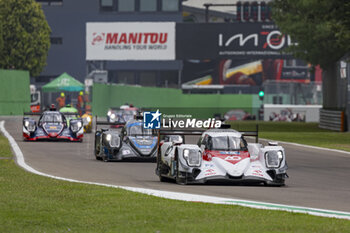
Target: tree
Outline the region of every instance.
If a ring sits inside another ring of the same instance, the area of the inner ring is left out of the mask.
[[[13,69],[28,70],[33,77],[39,75],[46,64],[46,59],[50,45],[50,35],[51,31],[40,5],[34,0],[0,0],[0,28],[2,29],[0,32],[0,43],[3,47],[0,53],[0,68],[7,69]]]
[[[350,51],[350,45],[349,41],[350,37],[350,3],[346,3],[342,0],[274,0],[272,9],[273,13],[272,17],[283,33],[290,35],[292,39],[299,44],[292,46],[287,49],[292,52],[295,56],[304,60],[314,65],[320,65],[324,71],[323,74],[323,80],[324,108],[339,108],[339,105],[334,97],[337,92],[337,82],[336,78],[337,72],[336,65],[337,61]]]

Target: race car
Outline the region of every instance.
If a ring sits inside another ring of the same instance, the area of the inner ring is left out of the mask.
[[[169,179],[173,179],[179,184],[203,183],[217,181],[242,182],[262,183],[267,185],[276,186],[283,186],[285,182],[287,168],[285,151],[282,147],[272,142],[267,146],[257,143],[248,143],[243,136],[257,136],[257,133],[248,132],[242,133],[232,129],[227,128],[225,129],[210,129],[203,132],[199,131],[195,132],[171,131],[160,130],[159,135],[201,135],[198,144],[183,144],[181,140],[174,140],[167,142],[160,143],[157,159],[156,175],[158,175],[161,181],[165,181]]]
[[[246,120],[255,120],[255,116],[248,113],[241,109],[234,109],[229,111],[224,114],[224,120],[227,121],[234,121],[239,120],[237,121]]]
[[[59,140],[75,141],[82,142],[83,140],[83,125],[81,119],[72,119],[68,121],[65,116],[60,112],[52,109],[41,114],[28,113],[24,115],[41,115],[37,123],[33,118],[27,117],[23,117],[23,134],[24,140],[30,141],[45,140],[50,140],[54,141]]]
[[[61,108],[59,111],[60,112],[65,116],[67,123],[68,127],[69,125],[70,120],[75,119],[79,119],[80,117],[77,109],[72,106],[69,104],[65,105],[67,106]]]
[[[90,111],[88,111],[81,116],[79,114],[78,110],[69,104],[59,110],[60,112],[64,114],[68,123],[68,127],[69,125],[69,121],[72,119],[81,119],[83,123],[84,133],[91,133],[92,131],[92,116]]]
[[[121,131],[112,128],[96,130],[95,137],[95,155],[96,159],[106,161],[118,161],[126,159],[133,160],[144,160],[155,161],[156,159],[157,137],[153,133],[151,129],[143,129],[143,121],[139,119],[132,119],[127,122],[123,127]],[[96,122],[96,129],[98,125],[105,124],[114,124],[121,125],[121,122],[116,122],[112,123],[108,122]]]
[[[119,128],[123,127],[124,124],[135,117],[138,113],[138,109],[136,108],[122,105],[120,108],[110,108],[107,113],[107,121],[111,123],[119,122],[121,124],[112,124],[112,127]]]
[[[85,133],[91,133],[92,131],[92,114],[89,112],[84,113],[81,117],[83,122],[84,132]]]

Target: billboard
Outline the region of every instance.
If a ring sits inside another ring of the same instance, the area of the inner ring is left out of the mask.
[[[305,83],[312,81],[322,81],[321,74],[316,72],[320,69],[316,68],[313,78],[310,72],[311,68],[308,64],[300,60],[294,59],[246,59],[242,57],[241,59],[218,59],[196,60],[184,60],[182,81],[187,85],[234,85],[257,86],[261,86],[266,80],[283,81]]]
[[[91,22],[86,24],[86,60],[159,60],[175,60],[175,22]]]
[[[276,58],[291,57],[291,55],[282,50],[294,43],[288,35],[283,35],[275,24],[271,23],[178,23],[176,26],[176,59],[214,59],[227,58],[232,59],[236,58],[253,59]]]

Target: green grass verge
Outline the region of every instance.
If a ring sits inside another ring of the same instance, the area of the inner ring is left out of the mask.
[[[295,233],[302,232],[349,232],[350,226],[350,221],[312,216],[304,214],[298,214],[280,211],[261,210],[236,206],[186,202],[169,200],[123,190],[92,185],[80,184],[61,181],[29,173],[16,166],[15,162],[11,159],[0,160],[0,232],[270,232],[291,232]],[[11,153],[8,146],[7,153]]]
[[[257,122],[259,126],[259,137],[274,140],[290,142],[299,143],[309,145],[342,150],[350,151],[350,133],[336,132],[322,129],[318,128],[318,123],[310,123],[288,122],[265,122],[243,121],[238,122],[230,122],[233,128],[241,131],[250,130],[254,130]]]
[[[11,149],[9,144],[8,143],[7,139],[0,133],[0,157],[12,157]]]

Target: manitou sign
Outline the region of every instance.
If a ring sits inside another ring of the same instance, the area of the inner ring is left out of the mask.
[[[86,28],[86,59],[98,61],[105,60],[175,60],[175,22],[116,22],[114,23],[87,23]]]

